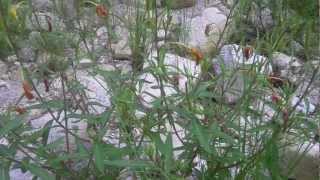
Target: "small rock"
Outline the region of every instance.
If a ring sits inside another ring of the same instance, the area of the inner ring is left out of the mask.
[[[103,137],[103,141],[116,147],[118,147],[120,143],[120,133],[119,129],[113,128],[111,129],[109,129]]]
[[[320,67],[320,60],[313,60],[312,62],[311,60],[311,65],[315,68]],[[320,59],[320,58],[319,57],[319,59]]]
[[[194,160],[195,165],[196,163],[195,169],[200,170],[198,171],[206,170],[208,169],[207,162],[206,160],[201,159],[199,155],[197,155],[197,156]]]
[[[186,85],[193,81],[194,83],[195,79],[191,77],[198,77],[201,71],[200,66],[197,66],[195,61],[171,54],[166,54],[163,64],[167,67],[167,73],[172,75],[168,77],[172,80],[165,82],[164,90],[165,90],[167,96],[173,95],[173,94],[177,93],[176,87],[183,92],[185,92]],[[138,84],[136,89],[140,90],[140,96],[144,102],[146,106],[150,107],[152,102],[155,100],[155,97],[161,97],[160,85],[159,83],[152,73],[144,73],[138,78],[144,81],[140,89]],[[148,67],[152,66],[152,62],[146,62],[144,65],[144,69],[148,68]],[[157,62],[152,54],[150,60],[157,65]]]
[[[51,11],[53,9],[53,5],[52,1],[48,0],[33,0],[31,1],[32,7],[33,7],[35,11],[39,11],[46,12]]]
[[[302,79],[303,75],[303,67],[302,63],[300,63],[298,58],[290,56],[287,55],[279,52],[276,52],[272,54],[272,64],[274,68],[275,73],[280,75],[280,78],[283,78],[289,80],[289,82],[290,82],[296,85],[300,83],[298,82]]]
[[[36,57],[35,54],[35,52],[33,48],[29,47],[24,47],[18,50],[18,55],[20,59],[24,62],[34,62]]]
[[[2,85],[4,85],[1,87],[0,85],[0,111],[5,111],[7,108],[16,103],[16,102],[22,94],[22,89],[21,82],[15,81],[4,81]]]
[[[7,78],[8,80],[15,81],[20,81],[21,83],[22,79],[21,72],[21,68],[19,64],[19,63],[16,62],[13,66],[10,67],[10,69],[8,69],[7,74],[8,75]]]
[[[37,12],[33,14],[32,14],[31,18],[27,17],[26,24],[26,28],[31,31],[38,31],[39,29],[47,31],[50,31],[61,30],[65,28],[65,26],[62,20],[60,19],[52,13],[46,12],[45,13],[41,12]]]
[[[197,47],[203,52],[210,52],[212,48],[214,48],[218,42],[220,38],[221,32],[222,32],[225,25],[226,19],[226,17],[218,8],[214,7],[213,7],[205,9],[202,13],[202,15],[191,19],[190,29],[189,37],[187,41],[191,46]]]
[[[96,32],[96,38],[97,36],[96,42],[97,40],[96,44],[98,44],[95,46],[101,46],[99,47],[105,49],[106,45],[107,47],[108,37],[108,32],[106,27],[104,26],[100,27]]]
[[[111,47],[115,54],[132,54],[131,50],[129,46],[129,33],[127,29],[117,26],[115,29],[116,37],[117,38],[114,43],[111,44]]]
[[[74,76],[67,77],[79,83],[77,88],[80,88],[79,91],[83,91],[87,94],[86,95],[88,101],[87,101],[83,103],[90,104],[91,104],[89,109],[90,113],[99,114],[105,111],[106,108],[110,106],[110,98],[108,93],[106,89],[108,88],[106,83],[101,76],[97,75],[98,76],[93,76],[83,70],[79,70],[76,75],[77,79],[73,79]],[[62,90],[61,79],[57,78],[53,80],[50,90],[51,95],[55,97],[62,97],[62,93],[61,88]],[[75,106],[79,102],[74,102]],[[75,100],[77,99],[72,99]]]
[[[315,87],[317,88],[312,88],[311,92],[308,94],[309,99],[311,103],[312,104],[316,106],[319,106],[320,104],[320,87]]]
[[[95,10],[95,7],[84,7],[82,10],[80,22],[80,27],[77,26],[79,25],[74,25],[78,28],[85,26],[88,28],[98,28],[105,25],[105,20],[97,16],[97,14]]]
[[[10,173],[10,180],[31,180],[33,179],[33,175],[29,172],[27,172],[23,173],[20,169],[13,169],[15,170],[11,170]]]
[[[78,66],[80,69],[84,69],[89,67],[93,65],[93,63],[91,59],[83,58],[85,59],[81,59],[79,62]]]
[[[53,5],[52,1],[48,0],[32,0],[31,3],[32,3],[32,7],[37,11],[47,12],[52,10],[53,9]]]
[[[7,71],[7,66],[4,62],[0,61],[0,73],[3,74]],[[0,75],[0,80],[2,78]]]
[[[275,67],[281,69],[283,69],[289,66],[290,62],[292,61],[292,57],[290,57],[285,54],[279,52],[275,52],[272,56],[272,60],[273,60],[272,62]]]
[[[263,56],[257,55],[253,50],[253,49],[248,52],[248,58],[244,53],[243,48],[235,44],[226,45],[221,48],[220,55],[212,60],[213,66],[214,74],[223,76],[219,80],[218,85],[219,83],[219,91],[224,94],[224,98],[228,103],[232,104],[236,102],[242,95],[244,90],[244,82],[245,78],[250,76],[250,72],[251,66],[254,66],[256,71],[255,73],[266,74],[270,74],[272,71],[272,66],[268,62],[267,58]]]
[[[256,66],[256,70],[258,71],[260,69],[259,66],[262,66],[260,72],[264,74],[268,74],[272,72],[272,68],[268,61],[266,57],[258,55],[255,53],[252,47],[239,47],[241,46],[234,44],[230,44],[232,45],[226,45],[221,48],[219,58],[220,56],[220,63],[223,63],[225,67],[229,70],[234,70],[241,67],[242,67],[243,69],[244,65],[252,65]],[[246,57],[244,50],[245,48],[249,48],[248,52],[248,57]],[[221,71],[218,68],[218,72]]]
[[[119,177],[117,177],[117,179],[122,180],[136,180],[137,178],[136,174],[132,171],[129,169],[123,169],[120,173]]]
[[[77,16],[77,6],[79,5],[77,1],[78,0],[70,0],[66,1],[61,1],[60,4],[61,2],[61,6],[63,9],[66,16],[67,14],[67,18],[73,19],[74,18]]]
[[[308,99],[309,98],[306,98],[302,100],[298,105],[296,109],[296,110],[305,114],[309,114],[314,112],[316,108]],[[291,105],[294,106],[299,102],[300,98],[301,97],[294,96],[296,97],[293,97],[291,101]]]
[[[270,29],[274,26],[274,22],[272,17],[272,13],[270,9],[268,8],[259,8],[255,6],[254,6],[251,17],[252,18],[251,20],[254,26],[261,30],[268,30]]]
[[[299,42],[292,40],[294,41],[291,41],[290,45],[294,55],[295,55],[299,57],[303,55],[304,53],[304,48]]]
[[[5,146],[9,145],[9,141],[5,138],[1,138],[0,141],[0,145],[7,145]]]
[[[0,88],[4,88],[9,89],[9,85],[7,84],[8,83],[2,80],[0,80]]]

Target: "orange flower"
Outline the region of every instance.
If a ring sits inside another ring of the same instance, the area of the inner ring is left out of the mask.
[[[105,6],[100,4],[96,6],[96,14],[100,17],[104,17],[108,16],[108,12]]]
[[[197,65],[198,65],[203,58],[204,58],[202,53],[197,49],[196,48],[192,48],[190,49],[191,53],[191,54],[196,61]]]
[[[253,52],[253,48],[251,47],[246,47],[244,48],[243,49],[243,56],[247,59],[248,59],[252,56]]]
[[[31,91],[32,91],[32,87],[30,85],[27,81],[23,81],[23,85],[24,95],[25,95],[27,99],[32,100],[34,97]]]
[[[21,115],[25,113],[26,113],[26,109],[22,107],[16,106],[15,109],[16,112]]]

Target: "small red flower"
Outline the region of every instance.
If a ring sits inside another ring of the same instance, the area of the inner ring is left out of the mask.
[[[19,115],[25,114],[23,113],[26,113],[26,109],[22,107],[17,106],[16,105],[15,110]]]
[[[26,98],[30,100],[34,99],[34,97],[31,91],[32,91],[32,87],[30,85],[27,81],[23,81],[23,86],[24,94],[26,97]]]
[[[108,12],[105,6],[101,4],[100,4],[96,6],[96,12],[97,16],[102,17],[107,17],[108,16]]]
[[[271,97],[272,102],[277,104],[281,102],[281,97],[275,93],[273,93]]]

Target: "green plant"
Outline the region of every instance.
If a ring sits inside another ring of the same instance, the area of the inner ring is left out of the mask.
[[[0,145],[0,179],[9,179],[9,171],[15,168],[30,172],[38,179],[115,179],[129,175],[133,178],[142,179],[185,179],[193,175],[200,179],[285,179],[293,173],[296,162],[291,163],[288,171],[283,171],[282,158],[286,149],[295,141],[307,141],[317,132],[319,112],[311,116],[295,111],[299,103],[292,107],[290,99],[295,89],[286,84],[279,91],[279,97],[270,96],[270,92],[278,91],[271,87],[265,74],[260,73],[261,66],[255,64],[240,70],[225,70],[219,75],[213,74],[210,55],[201,55],[195,50],[179,42],[168,42],[166,38],[172,26],[171,0],[162,1],[162,8],[157,8],[157,0],[138,0],[128,1],[134,16],[120,17],[114,12],[112,3],[108,1],[80,1],[74,5],[76,9],[76,18],[66,17],[66,12],[61,10],[58,1],[54,1],[53,14],[63,19],[67,27],[54,27],[55,23],[47,19],[48,30],[41,28],[40,20],[33,33],[27,28],[23,13],[27,14],[26,18],[39,17],[38,12],[34,11],[31,3],[19,3],[8,0],[0,0],[0,57],[2,61],[15,54],[22,71],[25,89],[24,95],[34,101],[21,108],[19,103],[0,114],[0,140],[5,139],[6,143]],[[256,0],[236,0],[228,17],[227,27],[232,23],[240,26],[235,33],[241,37],[233,36],[227,43],[238,43],[243,46],[251,42],[259,53],[269,55],[276,51],[288,51],[289,41],[298,41],[304,46],[306,61],[310,60],[315,55],[316,39],[319,31],[316,26],[315,13],[298,9],[292,1]],[[120,22],[129,32],[130,58],[133,70],[128,72],[118,68],[108,69],[98,62],[102,51],[112,54],[111,45],[115,39],[113,29]],[[248,28],[252,27],[249,20],[249,14],[256,8],[270,8],[276,25],[267,31],[262,29],[252,31],[255,35],[252,41],[247,41]],[[194,77],[188,70],[170,66],[164,63],[167,53],[175,53],[181,56],[194,56],[202,71],[200,77]],[[235,104],[227,104],[224,99],[224,91],[220,90],[219,82],[226,80],[237,75],[243,77],[243,94]],[[97,18],[108,31],[107,47],[103,51],[94,47],[97,27],[82,20],[88,10],[95,15],[97,7],[104,8],[102,13],[89,18]],[[139,94],[142,85],[148,84],[141,74],[148,74],[153,76],[158,85],[152,88],[159,90],[160,96],[146,107]],[[21,42],[28,40],[31,33],[36,34],[29,44],[39,52],[36,56],[33,69],[18,56]],[[82,82],[82,74],[94,81],[109,96],[110,104],[92,99],[91,93],[99,88],[92,90]],[[32,123],[32,112],[44,112],[49,118],[40,128],[35,128]],[[177,74],[188,77],[184,92],[171,81]],[[312,75],[306,89],[299,99],[300,103],[308,93],[318,74],[318,67],[312,70]],[[84,70],[78,67],[81,58],[91,58],[90,68]],[[164,46],[159,44],[158,30],[165,30]],[[224,44],[221,36],[213,55],[216,55]],[[109,133],[117,135],[116,143],[109,142],[107,137]],[[272,116],[265,115],[265,106],[273,110]],[[50,96],[41,91],[43,85],[48,93],[53,92],[59,95]],[[171,95],[167,90],[168,86],[177,92]],[[196,168],[201,159],[206,162],[200,167]],[[183,51],[171,47],[179,46]],[[225,26],[224,33],[230,33]],[[53,84],[59,88],[53,91]],[[149,67],[143,67],[147,62]],[[68,55],[67,50],[73,52]]]

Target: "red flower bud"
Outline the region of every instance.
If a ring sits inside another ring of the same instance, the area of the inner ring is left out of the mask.
[[[105,6],[100,4],[101,5],[97,5],[96,8],[96,12],[97,16],[101,17],[105,17],[108,16],[108,12]]]

